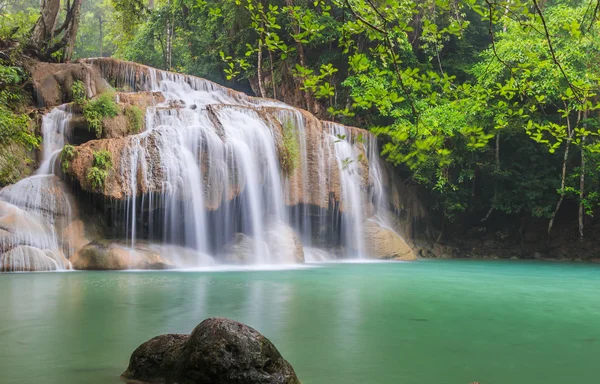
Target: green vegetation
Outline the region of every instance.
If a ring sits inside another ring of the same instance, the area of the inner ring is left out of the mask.
[[[26,111],[27,96],[23,89],[26,79],[25,71],[21,67],[0,64],[0,187],[17,181],[31,172],[31,166],[34,162],[31,151],[39,146],[40,138],[34,133],[34,125]]]
[[[70,163],[73,159],[76,153],[76,148],[72,145],[68,144],[63,147],[63,148],[60,154],[61,169],[63,173],[67,173],[69,169],[70,165]]]
[[[290,102],[323,118],[366,128],[379,136],[383,154],[409,182],[420,184],[427,190],[427,205],[433,209],[437,227],[459,230],[484,222],[490,217],[515,224],[529,220],[547,220],[549,234],[557,213],[566,207],[578,213],[580,237],[584,236],[585,221],[598,210],[600,202],[600,97],[600,0],[501,0],[497,1],[479,0],[315,0],[90,0],[81,5],[81,22],[74,51],[66,47],[51,52],[59,37],[46,40],[36,24],[43,47],[38,50],[62,60],[71,57],[110,55],[161,68],[200,76],[244,91]],[[0,33],[23,39],[31,29],[37,2],[26,0],[19,4],[9,3]],[[119,111],[111,97],[102,94],[97,100],[85,102],[84,115],[99,138],[102,133],[101,119]],[[294,144],[284,126],[284,146],[288,148],[284,168],[291,171],[295,163]],[[141,128],[137,111],[126,111],[129,129],[135,132]],[[3,129],[25,132],[23,122]],[[19,135],[9,132],[11,142]]]
[[[125,108],[124,113],[127,120],[127,126],[129,134],[137,134],[142,130],[144,122],[144,113],[141,108],[134,105],[130,105]]]
[[[83,107],[84,106],[86,102],[86,98],[85,87],[82,81],[78,80],[73,83],[73,85],[71,89],[71,94],[73,102],[77,105],[81,107]]]
[[[298,165],[300,158],[299,147],[296,128],[293,122],[288,119],[282,125],[283,147],[283,152],[280,158],[280,161],[282,169],[285,174],[291,174]]]
[[[83,115],[89,125],[89,128],[95,130],[96,136],[98,139],[102,137],[103,128],[102,127],[102,120],[107,117],[116,117],[120,109],[114,99],[114,94],[106,92],[96,98],[85,102],[83,106]]]
[[[101,150],[93,153],[93,158],[92,167],[89,168],[87,174],[87,179],[91,184],[92,188],[97,190],[104,188],[105,179],[108,175],[108,171],[112,168],[111,152],[105,150]]]
[[[599,133],[598,96],[600,73],[600,29],[598,0],[549,1],[542,4],[535,1],[431,0],[416,2],[407,0],[381,1],[361,0],[301,1],[217,0],[156,2],[152,8],[137,0],[115,0],[116,20],[124,32],[115,52],[117,56],[155,66],[199,75],[241,89],[251,89],[260,96],[279,98],[278,86],[295,89],[292,100],[310,111],[320,111],[322,117],[370,129],[381,137],[383,155],[413,182],[425,186],[430,193],[428,205],[438,212],[440,228],[448,220],[469,225],[486,220],[493,214],[500,218],[548,218],[548,233],[563,201],[570,200],[580,209],[580,232],[582,237],[586,217],[598,208]]]
[[[24,110],[24,104],[26,100],[26,96],[21,87],[25,80],[24,69],[17,67],[0,65],[0,144],[18,143],[25,146],[29,149],[33,149],[39,145],[39,139],[35,134],[31,132],[31,120]]]

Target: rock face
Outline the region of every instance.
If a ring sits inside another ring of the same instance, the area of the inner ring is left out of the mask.
[[[98,68],[89,64],[83,63],[54,64],[49,63],[37,62],[33,67],[29,68],[32,78],[39,104],[46,106],[57,106],[72,99],[72,87],[75,81],[81,81],[84,85],[87,97],[92,97],[97,94],[109,89],[109,85],[102,77]]]
[[[256,330],[241,323],[225,318],[208,318],[198,325],[190,335],[172,334],[162,335],[149,340],[138,347],[131,356],[128,369],[122,374],[125,379],[145,383],[214,384],[301,384],[292,367],[281,355],[273,344]]]
[[[416,256],[411,248],[399,235],[389,228],[384,227],[374,220],[370,219],[364,223],[364,238],[366,251],[369,257],[380,259],[412,260],[416,260]]]

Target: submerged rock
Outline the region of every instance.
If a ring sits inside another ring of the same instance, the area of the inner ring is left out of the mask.
[[[411,248],[402,238],[402,237],[392,230],[369,218],[364,225],[364,242],[366,251],[368,256],[373,258],[382,259],[411,260],[415,260],[416,256]]]
[[[225,384],[251,384],[255,383],[274,384],[301,384],[292,367],[281,355],[274,345],[256,330],[236,321],[224,318],[208,318],[198,325],[190,335],[168,334],[155,337],[139,346],[131,356],[128,368],[123,374],[124,379],[148,383],[210,384],[214,383]]]
[[[282,263],[304,263],[304,252],[301,240],[297,233],[290,227],[283,223],[276,223],[268,226],[264,234],[264,238],[262,244],[257,244],[257,240],[252,236],[242,233],[236,233],[230,243],[225,246],[225,259],[230,262],[240,264],[246,264],[255,262],[256,253],[263,254],[268,261],[268,255],[277,255],[277,260]]]

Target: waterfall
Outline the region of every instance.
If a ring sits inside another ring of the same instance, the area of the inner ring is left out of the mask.
[[[393,228],[393,220],[388,214],[386,183],[375,136],[366,131],[331,122],[322,122],[309,113],[276,101],[251,97],[202,79],[108,59],[89,59],[88,63],[99,69],[105,79],[125,92],[115,94],[122,110],[137,102],[134,93],[151,92],[150,103],[145,105],[144,129],[136,134],[120,133],[81,144],[75,152],[73,161],[80,171],[69,174],[82,190],[92,193],[96,215],[105,215],[101,221],[102,232],[111,238],[94,244],[129,260],[154,260],[147,263],[175,267],[205,267],[218,263],[266,265],[324,261],[339,258],[368,258],[371,243],[365,241],[365,225],[374,221],[381,227]],[[66,107],[57,107],[42,118],[43,145],[40,166],[35,175],[0,191],[0,227],[6,214],[20,215],[26,224],[7,237],[0,232],[0,257],[17,248],[11,257],[22,264],[42,256],[23,256],[24,252],[33,252],[20,246],[34,247],[54,262],[53,266],[39,266],[43,269],[68,268],[68,259],[78,252],[70,238],[70,224],[75,216],[70,196],[56,175],[61,175],[57,160],[71,130],[82,129],[71,125],[72,113]],[[90,190],[86,175],[93,153],[100,149],[110,151],[113,161],[102,191]],[[375,227],[371,232],[380,237]]]
[[[340,244],[344,257],[365,257],[362,226],[369,212],[376,211],[384,198],[376,139],[372,134],[333,123],[311,122],[319,125],[317,130],[309,128],[310,123],[300,111],[278,102],[247,97],[229,91],[206,80],[150,69],[146,76],[128,74],[125,79],[132,87],[162,93],[166,101],[147,110],[146,130],[130,139],[122,158],[121,173],[129,189],[125,205],[127,237],[133,247],[137,238],[144,237],[156,242],[172,242],[226,259],[228,251],[246,247],[243,262],[258,264],[287,263],[294,258],[273,247],[284,226],[294,228],[301,236],[302,247],[311,247],[329,242]],[[293,174],[284,175],[280,165],[283,137],[289,126],[298,146],[298,157]],[[375,178],[373,189],[368,186],[370,176]],[[324,259],[319,252],[311,252],[319,260]],[[145,234],[138,229],[143,225],[149,228]],[[250,236],[251,240],[238,235]]]

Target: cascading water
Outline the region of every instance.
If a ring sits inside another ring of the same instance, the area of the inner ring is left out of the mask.
[[[88,61],[98,67],[106,79],[119,88],[162,95],[146,109],[145,129],[139,133],[91,143],[91,150],[107,148],[113,155],[113,168],[104,191],[110,214],[104,230],[129,253],[129,261],[141,255],[168,253],[174,267],[201,267],[219,262],[261,265],[321,261],[337,258],[362,258],[367,256],[363,230],[366,222],[375,220],[380,226],[390,227],[382,170],[375,137],[368,132],[334,123],[320,121],[310,114],[272,100],[252,98],[202,79],[147,68],[121,62],[117,65],[101,58]],[[0,198],[13,209],[23,210],[23,215],[34,215],[41,228],[23,229],[21,239],[13,235],[11,246],[1,245],[0,254],[21,245],[35,246],[43,252],[55,254],[56,269],[68,267],[68,259],[78,251],[65,238],[72,214],[68,196],[62,192],[62,183],[52,174],[59,174],[57,158],[65,142],[72,115],[65,108],[55,108],[43,118],[43,157],[36,175],[1,191]],[[48,187],[34,186],[34,180],[46,178],[57,184],[53,201],[40,201]],[[116,95],[117,101],[134,100],[124,92]],[[85,183],[79,178],[80,186],[86,191]]]
[[[205,80],[149,69],[146,78],[132,73],[124,77],[132,89],[161,92],[166,101],[148,110],[146,131],[134,138],[127,148],[121,172],[130,179],[126,213],[126,227],[132,246],[140,235],[155,241],[175,242],[203,253],[225,254],[232,249],[231,243],[245,241],[246,251],[242,261],[257,264],[269,264],[295,261],[293,256],[282,256],[282,250],[271,247],[283,227],[291,226],[300,233],[303,246],[309,249],[318,236],[336,238],[347,256],[360,258],[365,256],[362,227],[367,215],[367,206],[374,200],[376,209],[384,205],[376,141],[372,135],[365,132],[357,133],[339,124],[325,122],[320,130],[320,137],[310,137],[306,119],[301,112],[278,102],[231,95],[227,90]],[[279,124],[283,133],[290,128],[298,145],[297,173],[283,176],[279,155],[282,138],[278,136],[272,120]],[[370,173],[377,176],[375,188],[366,188]],[[332,199],[332,182],[335,178],[339,185]],[[150,229],[143,236],[137,229],[143,224]],[[251,241],[238,236],[241,232],[252,237]],[[311,255],[319,254],[315,259],[322,260],[322,253],[310,251]],[[155,212],[144,216],[143,211]],[[361,168],[368,160],[368,168]],[[328,204],[314,204],[315,200]],[[271,109],[270,114],[260,112]]]
[[[73,229],[68,227],[71,222],[72,212],[70,197],[65,191],[62,181],[53,174],[57,156],[64,145],[66,132],[72,115],[64,109],[56,108],[43,117],[42,128],[44,147],[40,166],[35,175],[24,179],[15,184],[0,190],[0,270],[19,271],[61,270],[68,269],[70,265],[66,258],[74,252],[69,241]]]

